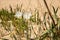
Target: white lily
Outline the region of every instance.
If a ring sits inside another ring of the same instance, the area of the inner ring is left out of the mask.
[[[26,12],[25,14],[24,12],[23,18],[26,19],[30,19],[31,15],[32,16],[31,12]]]
[[[17,18],[23,17],[22,16],[23,13],[19,11],[17,11],[15,15],[16,19]]]

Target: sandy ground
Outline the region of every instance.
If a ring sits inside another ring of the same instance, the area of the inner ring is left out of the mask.
[[[14,8],[17,6],[18,3],[19,7],[22,3],[24,9],[26,9],[26,10],[30,8],[33,10],[34,8],[38,8],[44,10],[46,10],[45,7],[43,0],[0,0],[0,9],[3,8],[9,8],[9,4],[10,5]],[[46,0],[50,8],[52,5],[56,8],[57,7],[60,7],[60,0]]]
[[[40,16],[44,14],[45,11],[47,11],[44,3],[43,0],[0,0],[0,9],[4,8],[9,9],[9,5],[11,5],[14,10],[15,7],[16,9],[17,3],[19,7],[20,7],[22,3],[22,9],[29,10],[31,7],[31,10],[33,10],[37,8],[39,10]],[[53,9],[52,11],[52,6],[56,7],[55,8],[59,7],[58,15],[60,12],[60,0],[46,0],[49,7],[52,13]],[[42,14],[41,15],[41,13],[42,13]]]
[[[44,12],[47,11],[47,10],[43,1],[44,0],[0,0],[0,9],[4,8],[9,9],[9,5],[11,5],[14,10],[15,7],[16,9],[17,3],[19,7],[20,7],[22,3],[22,9],[29,10],[31,7],[31,10],[35,11],[34,10],[36,7],[38,9],[40,14],[39,13],[40,17],[43,16]],[[58,15],[60,18],[60,0],[46,0],[48,5],[51,12],[53,13],[52,5],[53,6],[56,8],[58,7],[59,8],[57,16]]]

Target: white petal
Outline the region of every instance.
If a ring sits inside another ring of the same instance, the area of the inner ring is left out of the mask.
[[[33,15],[29,12],[25,12],[27,13],[24,13],[23,17],[25,18],[23,19],[31,19],[29,18]]]
[[[23,16],[22,15],[23,13],[19,11],[17,13],[16,11],[15,17],[19,18]]]

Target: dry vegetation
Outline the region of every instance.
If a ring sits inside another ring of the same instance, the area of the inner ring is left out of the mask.
[[[55,8],[53,4],[51,7],[52,7],[52,11],[51,11],[47,2],[45,1],[47,0],[43,0],[45,6],[47,11],[44,11],[44,14],[42,18],[41,18],[39,9],[38,8],[34,8],[34,10],[33,12],[31,8],[28,9],[30,10],[23,9],[23,5],[21,3],[20,8],[17,4],[17,7],[13,10],[11,6],[9,6],[10,11],[7,10],[9,9],[3,9],[3,7],[0,11],[0,40],[60,40],[60,19],[58,15],[57,15],[59,11],[59,7]],[[52,14],[53,12],[53,16]]]

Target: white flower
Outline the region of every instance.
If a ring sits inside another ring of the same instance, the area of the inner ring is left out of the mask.
[[[19,18],[23,16],[22,15],[23,13],[19,11],[17,11],[15,15],[15,17]]]
[[[31,12],[26,12],[25,14],[24,12],[23,18],[26,19],[30,19],[31,15],[32,16]]]

